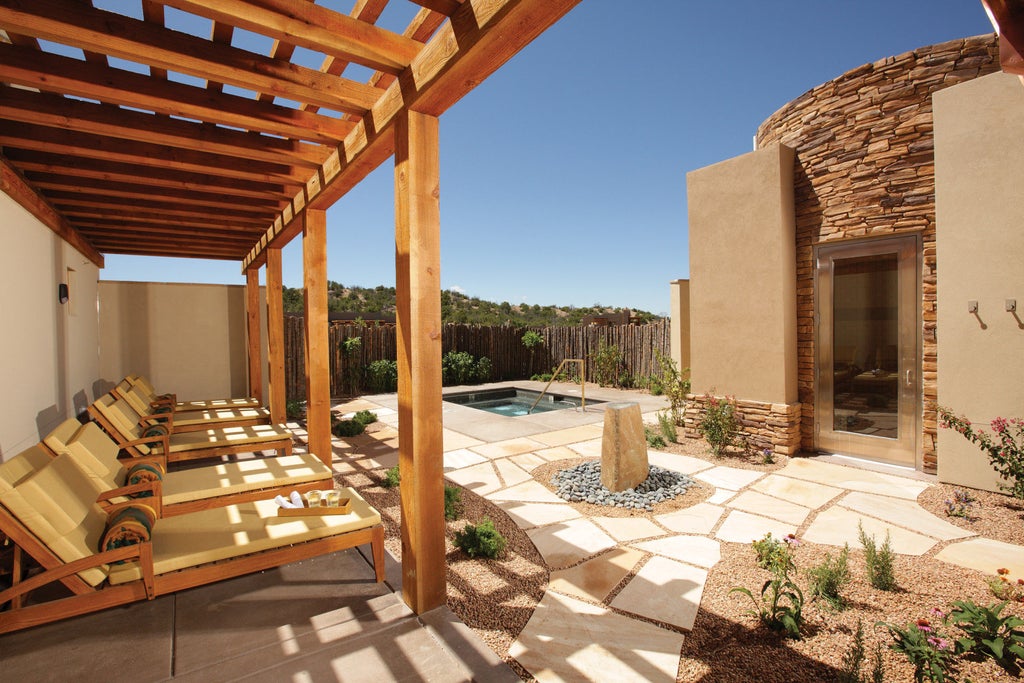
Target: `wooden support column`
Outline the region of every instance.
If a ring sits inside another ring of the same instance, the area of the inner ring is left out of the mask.
[[[305,330],[305,359],[307,406],[306,412],[307,432],[308,449],[330,467],[332,462],[330,406],[330,382],[326,252],[326,212],[321,210],[305,210],[303,216],[304,310]]]
[[[259,301],[260,297],[259,278],[259,267],[253,267],[246,270],[246,298],[247,332],[248,380],[248,395],[256,398],[263,404],[263,387],[261,357],[262,339],[261,334]]]
[[[440,273],[440,250],[438,118],[409,111],[399,116],[395,129],[396,259],[399,438],[403,598],[417,615],[446,603],[443,478]]]
[[[282,267],[281,249],[277,248],[267,249],[266,278],[266,285],[268,340],[268,360],[269,400],[272,422],[279,424],[286,422],[285,352],[284,341]]]

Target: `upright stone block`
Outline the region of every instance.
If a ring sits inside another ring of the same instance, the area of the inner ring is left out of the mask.
[[[602,442],[601,484],[613,493],[632,488],[646,480],[649,474],[649,467],[645,434],[639,405],[635,403],[613,403],[606,406]]]

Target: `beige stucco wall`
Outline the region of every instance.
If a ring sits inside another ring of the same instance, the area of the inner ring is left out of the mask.
[[[771,403],[795,403],[797,399],[795,224],[793,202],[793,149],[776,144],[687,174],[690,257],[690,342],[692,390],[700,394],[714,388],[716,394]]]
[[[100,313],[100,378],[111,385],[129,373],[136,372],[149,378],[158,390],[177,393],[179,400],[248,395],[245,296],[245,286],[101,281],[99,285]],[[261,287],[261,347],[263,351],[262,367],[266,367],[265,305]]]
[[[670,283],[670,314],[671,356],[681,374],[690,366],[690,309],[689,280],[679,279]]]
[[[998,72],[936,93],[933,98],[935,135],[938,301],[938,403],[966,416],[976,424],[986,426],[995,416],[1024,417],[1024,242],[1024,90],[1018,78]],[[943,481],[984,489],[996,489],[996,476],[981,451],[951,430],[938,430],[938,477]],[[1005,311],[1005,299],[1017,299],[1018,314]],[[968,313],[970,300],[978,301],[978,316]]]
[[[7,459],[36,442],[64,419],[82,412],[94,397],[94,382],[98,374],[97,314],[96,309],[98,268],[5,194],[0,192],[0,239],[4,246],[0,251],[0,309],[3,333],[0,337],[0,391],[3,397],[3,408],[0,412],[0,460]],[[58,285],[66,281],[71,278],[70,304],[60,305],[57,300]]]

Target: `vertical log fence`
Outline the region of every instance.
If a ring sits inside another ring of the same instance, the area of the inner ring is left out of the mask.
[[[563,360],[569,358],[587,358],[587,382],[595,382],[595,369],[590,357],[603,346],[616,346],[621,354],[625,373],[636,378],[659,373],[658,354],[670,355],[670,321],[664,321],[641,325],[555,327],[529,327],[446,324],[442,331],[442,352],[446,354],[452,351],[467,352],[476,358],[486,356],[492,361],[492,381],[529,379],[532,354],[522,342],[522,335],[529,330],[537,332],[545,340],[533,351],[532,374],[550,372]],[[353,368],[361,375],[363,368],[377,360],[394,360],[397,354],[396,329],[393,325],[369,323],[331,323],[329,334],[332,397],[353,394],[348,372]],[[286,315],[284,329],[287,399],[305,400],[304,324],[302,316]],[[343,341],[359,337],[359,343],[346,353]]]

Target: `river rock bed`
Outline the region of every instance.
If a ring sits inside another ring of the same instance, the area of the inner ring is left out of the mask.
[[[650,465],[648,478],[634,488],[619,492],[612,492],[601,484],[601,462],[597,460],[584,462],[556,473],[551,480],[557,495],[564,500],[571,502],[582,502],[604,506],[652,511],[655,504],[671,500],[684,494],[697,483],[687,475]]]

